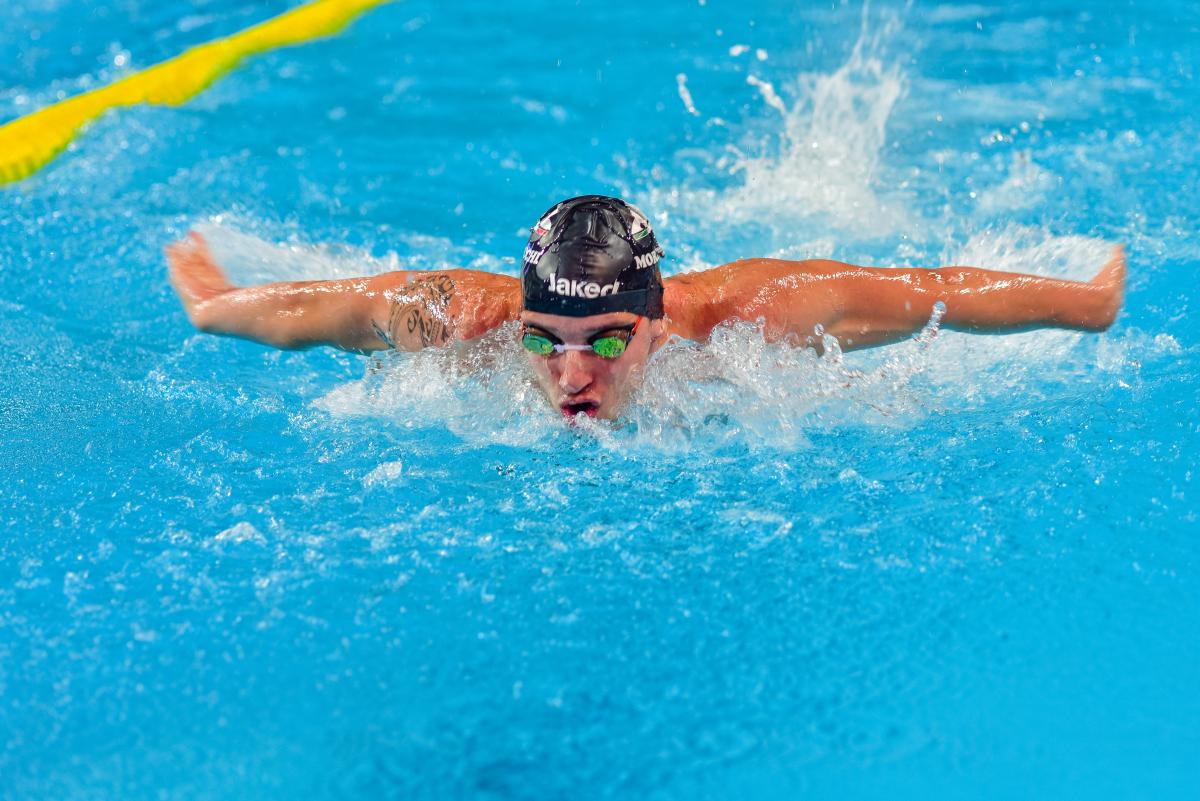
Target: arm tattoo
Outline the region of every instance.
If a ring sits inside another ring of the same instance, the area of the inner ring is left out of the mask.
[[[389,314],[386,331],[374,324],[375,329],[381,340],[397,350],[417,350],[425,347],[445,345],[451,338],[453,331],[453,322],[450,317],[449,308],[455,289],[455,281],[447,274],[432,274],[414,280],[390,294]]]

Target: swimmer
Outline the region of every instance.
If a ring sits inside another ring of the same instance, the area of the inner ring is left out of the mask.
[[[168,247],[169,276],[191,322],[202,332],[240,337],[287,350],[328,345],[351,351],[414,350],[473,340],[510,321],[519,321],[518,341],[547,400],[565,416],[615,418],[646,370],[650,356],[672,336],[703,342],[720,325],[741,320],[761,325],[766,340],[805,343],[819,326],[847,351],[903,340],[926,326],[938,302],[944,304],[943,328],[989,334],[1049,327],[1101,332],[1111,325],[1122,303],[1126,266],[1121,246],[1090,281],[1082,282],[956,266],[933,269],[861,267],[830,260],[743,259],[705,271],[660,278],[659,261],[663,254],[645,214],[620,199],[591,195],[560,202],[539,218],[524,251],[521,279],[472,270],[398,271],[365,278],[274,283],[249,287],[231,285],[198,234]]]

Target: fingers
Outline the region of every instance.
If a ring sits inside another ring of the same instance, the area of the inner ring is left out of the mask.
[[[1093,302],[1096,307],[1090,316],[1091,330],[1104,330],[1113,323],[1123,303],[1126,274],[1126,260],[1123,246],[1118,245],[1113,248],[1109,259],[1089,283],[1099,291],[1094,295]]]
[[[209,249],[205,238],[198,232],[194,230],[190,230],[188,235],[189,241],[194,248],[207,256],[209,255]]]
[[[188,252],[197,252],[195,251],[207,252],[208,248],[207,243],[203,236],[194,230],[190,230],[184,239],[177,240],[166,246],[166,251],[179,253]]]
[[[197,251],[197,245],[203,246],[205,241],[194,232],[190,232],[187,239],[179,240],[171,243],[165,247],[165,254],[172,268],[177,268],[193,258]]]
[[[229,282],[221,269],[212,258],[204,238],[192,230],[186,239],[172,243],[164,249],[168,264],[168,278],[186,306],[206,299],[234,288]]]
[[[1126,272],[1126,260],[1123,246],[1118,245],[1113,248],[1109,259],[1089,283],[1096,285],[1120,288],[1124,284]]]

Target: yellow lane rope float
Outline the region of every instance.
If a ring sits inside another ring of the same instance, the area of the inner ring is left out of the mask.
[[[235,67],[246,57],[336,33],[358,15],[389,0],[315,0],[236,34],[191,48],[178,56],[128,76],[108,86],[72,97],[0,126],[0,184],[16,182],[36,173],[66,148],[80,129],[108,110],[142,103],[175,106],[183,104]]]

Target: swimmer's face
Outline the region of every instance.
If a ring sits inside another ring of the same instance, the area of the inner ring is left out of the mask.
[[[521,322],[533,333],[547,335],[554,341],[570,345],[586,345],[597,337],[612,332],[627,331],[637,323],[637,330],[620,356],[611,359],[605,358],[590,350],[574,350],[546,355],[526,353],[540,387],[548,399],[565,417],[572,418],[579,413],[606,419],[615,418],[633,390],[640,383],[647,360],[662,338],[664,327],[662,319],[650,320],[625,311],[584,317],[573,317],[523,311],[520,316]]]

